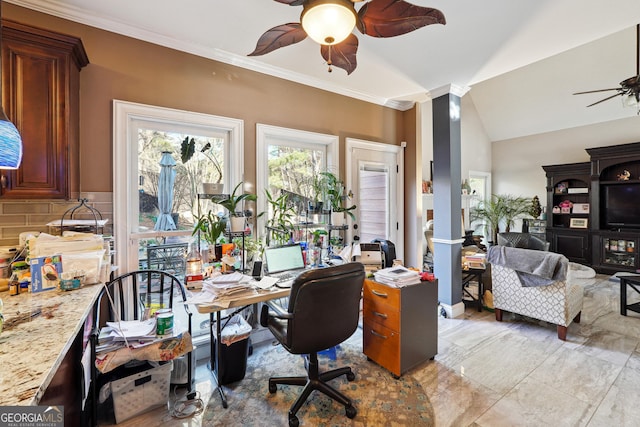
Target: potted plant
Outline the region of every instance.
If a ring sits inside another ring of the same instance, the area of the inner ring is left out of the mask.
[[[274,197],[267,189],[264,189],[267,200],[270,213],[266,222],[268,233],[268,245],[272,239],[278,244],[285,244],[290,238],[291,232],[295,225],[294,220],[297,214],[290,198],[291,193],[282,191],[278,197]],[[262,212],[259,216],[263,215],[268,212]]]
[[[505,231],[509,232],[511,227],[517,217],[530,214],[531,206],[530,200],[522,197],[517,197],[510,195],[492,195],[490,199],[482,201],[475,207],[471,208],[470,213],[470,217],[472,221],[484,221],[491,239],[489,243],[497,242],[497,235],[500,231],[500,225],[504,223]]]
[[[330,172],[321,172],[325,184],[324,186],[326,190],[327,198],[330,208],[333,212],[346,213],[355,221],[355,216],[352,211],[356,209],[356,205],[345,206],[345,202],[352,196],[351,192],[347,193],[344,182],[332,173]]]
[[[217,214],[212,211],[208,211],[207,213],[197,218],[197,223],[195,224],[192,236],[200,232],[200,237],[208,243],[209,249],[210,259],[219,259],[221,256],[221,246],[217,244],[219,240],[226,228],[227,222],[224,216]]]
[[[238,209],[240,204],[245,201],[256,201],[258,197],[254,194],[244,193],[237,194],[238,190],[242,188],[243,182],[239,182],[236,186],[231,194],[228,198],[218,202],[218,204],[222,206],[228,210],[230,219],[230,231],[235,232],[244,231],[245,216],[243,211]]]
[[[223,175],[222,167],[220,163],[213,152],[211,151],[212,145],[208,142],[201,148],[196,151],[196,140],[192,137],[186,136],[181,145],[181,159],[183,164],[186,164],[195,154],[197,152],[201,154],[213,163],[217,177],[216,181],[212,183],[207,182],[203,183],[203,192],[206,194],[221,194],[223,191],[223,185],[222,181]]]

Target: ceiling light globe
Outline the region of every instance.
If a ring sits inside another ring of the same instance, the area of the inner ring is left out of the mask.
[[[313,0],[308,2],[305,6],[301,16],[301,24],[308,36],[319,44],[328,45],[338,44],[347,38],[354,28],[356,23],[356,14],[353,4],[350,0]]]

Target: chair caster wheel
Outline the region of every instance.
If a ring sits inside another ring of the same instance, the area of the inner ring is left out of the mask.
[[[355,407],[351,405],[345,407],[345,411],[346,415],[348,418],[352,419],[357,415],[357,411]]]
[[[299,419],[294,415],[289,415],[289,427],[298,427],[299,425]]]
[[[346,375],[347,380],[350,381],[350,382],[355,380],[355,374],[352,372],[348,372]]]
[[[276,393],[277,389],[277,385],[275,384],[269,383],[268,388],[269,392],[272,394]]]

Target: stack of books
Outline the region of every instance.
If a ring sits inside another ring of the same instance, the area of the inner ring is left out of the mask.
[[[395,266],[376,271],[374,274],[374,278],[377,282],[397,287],[401,287],[420,283],[420,277],[419,272],[407,269],[406,267],[400,266]]]
[[[471,269],[486,269],[486,254],[482,253],[476,253],[472,254],[464,255],[464,267]]]

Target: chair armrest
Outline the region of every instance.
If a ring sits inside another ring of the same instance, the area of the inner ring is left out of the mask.
[[[261,326],[266,327],[268,326],[268,317],[275,317],[281,319],[292,319],[294,314],[289,313],[276,303],[272,301],[266,301],[262,307],[260,318],[260,322]]]

